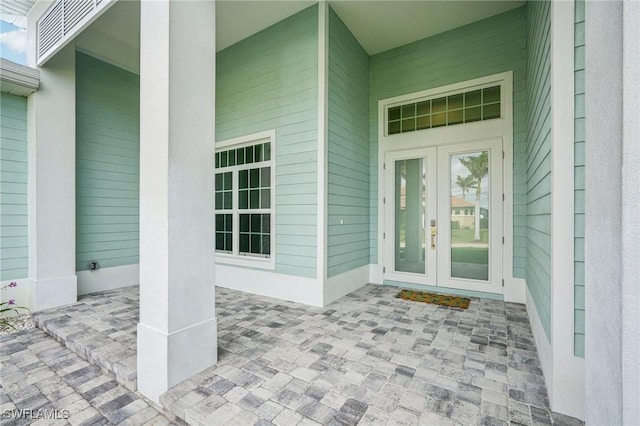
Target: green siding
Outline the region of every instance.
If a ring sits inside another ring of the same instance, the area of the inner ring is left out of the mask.
[[[317,231],[317,125],[318,109],[318,6],[313,6],[217,53],[216,112],[216,140],[220,141],[276,128],[276,244],[275,259],[277,272],[306,277],[316,277]]]
[[[28,277],[28,216],[27,193],[28,160],[27,147],[27,98],[1,93],[0,98],[0,267],[0,281],[19,279]]]
[[[551,131],[550,74],[550,1],[537,1],[527,3],[528,13],[527,27],[529,44],[528,53],[527,103],[528,107],[527,122],[526,169],[527,211],[527,250],[526,279],[528,288],[535,302],[541,322],[548,338],[550,337],[551,234]]]
[[[526,62],[526,9],[524,6],[505,13],[370,57],[370,141],[370,178],[370,257],[371,263],[377,263],[378,181],[378,100],[455,83],[507,71],[513,71],[514,83],[513,101],[514,105],[514,173],[513,177],[514,209],[514,263],[513,272],[516,277],[525,277],[526,241]]]
[[[139,260],[139,77],[133,74],[78,52],[76,62],[76,266],[77,271],[87,270],[89,260],[97,260],[101,268],[137,264]]]
[[[584,357],[584,319],[585,311],[584,248],[584,221],[585,159],[585,123],[584,108],[585,86],[585,42],[584,37],[585,15],[585,0],[575,0],[575,36],[574,40],[575,46],[574,55],[575,63],[575,89],[574,168],[574,188],[575,194],[574,217],[574,230],[575,234],[574,247],[575,258],[574,263],[574,270],[575,324],[574,351],[576,356]]]
[[[369,264],[369,83],[369,56],[334,11],[330,9],[329,20],[328,163],[328,271],[329,277]]]

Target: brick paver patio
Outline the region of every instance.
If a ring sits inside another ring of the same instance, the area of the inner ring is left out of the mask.
[[[544,381],[524,305],[473,298],[469,310],[463,310],[395,299],[396,287],[369,285],[322,309],[220,288],[216,290],[217,301],[219,363],[169,390],[160,399],[167,416],[178,422],[207,425],[275,424],[279,425],[410,424],[430,425],[519,424],[527,425],[542,424],[573,425],[582,422],[550,411]],[[131,390],[135,389],[135,327],[138,316],[138,295],[135,287],[91,295],[68,307],[37,313],[36,318],[39,325],[93,364],[111,372],[117,381]],[[3,354],[2,363],[17,364],[20,352],[14,352],[10,361]]]

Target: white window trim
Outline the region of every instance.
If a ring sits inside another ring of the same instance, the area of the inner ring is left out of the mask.
[[[263,143],[270,142],[271,146],[271,160],[245,165],[228,166],[222,169],[215,169],[214,178],[216,173],[233,172],[233,196],[232,203],[235,208],[226,212],[233,214],[233,225],[232,229],[233,253],[227,253],[215,251],[215,258],[216,264],[221,264],[263,269],[275,270],[275,243],[276,239],[275,216],[276,208],[275,204],[276,182],[276,139],[274,130],[261,132],[232,139],[216,142],[215,153],[231,149]],[[238,207],[238,171],[254,164],[263,167],[267,166],[271,167],[270,180],[270,207],[269,211],[270,217],[270,257],[263,257],[239,254],[239,217],[240,211]],[[222,210],[218,212],[224,214]]]

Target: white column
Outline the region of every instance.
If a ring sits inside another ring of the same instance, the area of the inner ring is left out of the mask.
[[[217,362],[217,331],[215,315],[214,272],[214,187],[215,45],[215,2],[195,2],[141,1],[140,109],[141,151],[140,184],[140,322],[138,326],[138,390],[157,403],[161,394],[171,387]]]
[[[28,98],[28,199],[30,304],[33,311],[72,303],[77,300],[77,288],[75,256],[75,47],[71,42],[40,70],[40,89]],[[48,5],[44,2],[35,6],[28,16],[29,42],[28,60],[32,67],[35,63],[35,21]]]

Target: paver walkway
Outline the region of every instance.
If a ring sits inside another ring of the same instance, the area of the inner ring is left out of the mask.
[[[39,329],[31,329],[0,337],[0,413],[2,425],[85,425],[89,426],[110,424],[127,426],[144,425],[166,425],[172,423],[152,407],[141,397],[116,383],[112,376],[104,373],[99,367],[90,364],[63,346]]]
[[[538,424],[579,425],[579,421],[550,411],[543,377],[524,305],[474,298],[466,311],[392,298],[398,288],[368,285],[324,308],[316,308],[220,288],[216,289],[219,345],[219,363],[163,394],[161,401],[167,413],[191,424],[214,425],[275,424],[279,425],[348,424],[493,424]],[[76,305],[37,314],[38,323],[92,362],[114,371],[119,381],[130,387],[135,386],[135,325],[138,313],[137,288],[128,288],[85,297]]]

